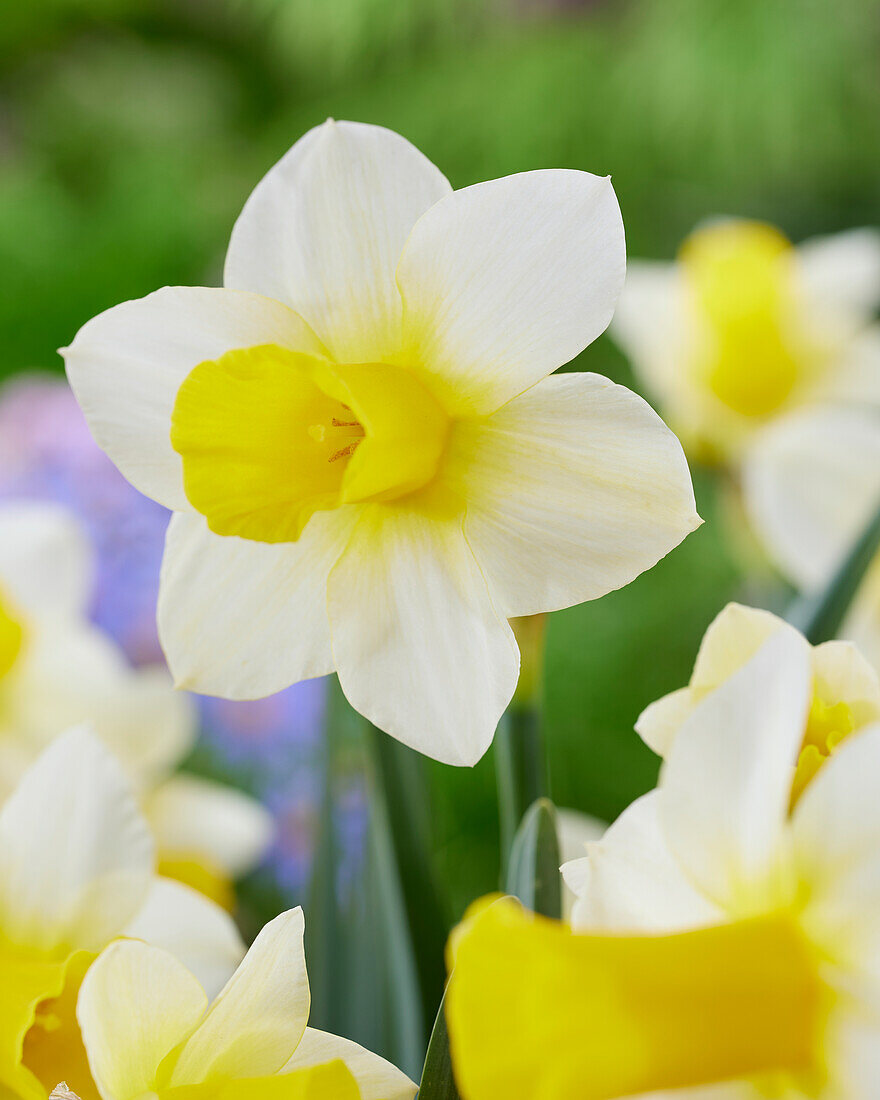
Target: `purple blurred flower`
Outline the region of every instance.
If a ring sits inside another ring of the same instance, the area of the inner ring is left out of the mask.
[[[92,618],[118,641],[135,665],[163,660],[154,622],[159,573],[169,512],[131,487],[93,440],[71,390],[64,381],[51,375],[22,375],[0,387],[0,499],[35,498],[64,504],[79,516],[91,536],[98,562]],[[203,697],[200,703],[205,745],[217,770],[233,781],[245,777],[254,793],[271,808],[279,825],[278,838],[269,857],[269,867],[285,892],[299,892],[306,879],[322,781],[321,746],[326,697],[325,680],[303,682],[265,700],[243,703]],[[359,836],[364,827],[353,820],[350,828]]]

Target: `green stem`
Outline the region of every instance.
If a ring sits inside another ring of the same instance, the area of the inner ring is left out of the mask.
[[[865,575],[880,549],[880,506],[879,504],[837,572],[823,591],[814,596],[800,598],[792,604],[787,617],[792,624],[798,627],[812,644],[816,645],[836,637]]]
[[[513,841],[523,816],[530,805],[546,793],[547,785],[540,707],[534,704],[523,704],[514,700],[503,717],[495,738],[495,758],[500,820],[502,859],[502,882],[506,877],[508,860]]]
[[[547,615],[541,614],[512,619],[511,623],[521,654],[520,679],[513,699],[499,726],[495,740],[495,758],[501,834],[501,883],[505,882],[511,846],[524,814],[534,801],[549,792],[542,726],[542,712],[545,644]]]
[[[402,926],[400,933],[408,944],[418,988],[419,1019],[422,1027],[420,1061],[444,990],[444,951],[449,925],[436,881],[430,841],[430,804],[424,758],[366,722],[367,755],[369,761],[373,812],[376,828],[375,842],[398,882],[402,907]]]

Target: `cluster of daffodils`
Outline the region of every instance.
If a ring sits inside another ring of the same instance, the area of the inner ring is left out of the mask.
[[[438,169],[404,139],[379,127],[330,121],[306,134],[257,186],[235,226],[226,258],[224,288],[168,288],[112,309],[88,322],[64,352],[68,376],[98,442],[137,489],[172,509],[159,598],[159,634],[177,684],[202,692],[247,700],[335,670],[349,700],[370,722],[444,763],[473,764],[483,755],[516,685],[520,655],[507,619],[568,606],[621,587],[656,562],[698,524],[688,469],[678,440],[640,397],[594,374],[552,374],[579,354],[608,324],[624,279],[625,253],[621,216],[609,180],[567,169],[529,172],[454,191]]]
[[[868,229],[811,240],[795,248],[777,229],[763,223],[729,218],[698,227],[683,244],[676,263],[632,262],[612,330],[650,393],[655,397],[690,451],[710,460],[738,463],[764,427],[796,409],[814,407],[880,405],[880,328],[871,322],[880,301],[880,235]]]
[[[639,719],[639,732],[665,757],[658,788],[634,803],[584,857],[562,868],[577,897],[570,928],[526,914],[510,901],[491,906],[460,933],[449,999],[449,1021],[463,1098],[601,1097],[640,1094],[731,1100],[771,1096],[871,1100],[880,1078],[880,907],[880,802],[880,681],[852,645],[836,641],[812,649],[799,634],[773,616],[733,605],[721,614],[707,633],[690,684],[650,707]]]
[[[265,928],[247,953],[226,911],[187,886],[156,876],[151,832],[122,769],[91,732],[76,728],[56,740],[26,773],[0,812],[0,1092],[13,1100],[41,1100],[63,1079],[80,1100],[138,1100],[186,1088],[203,1097],[282,1096],[297,1100],[411,1100],[416,1088],[397,1069],[351,1042],[308,1028],[309,992],[303,952],[303,918],[300,909],[282,915]]]
[[[218,900],[229,903],[232,880],[258,862],[270,837],[269,815],[259,804],[239,792],[199,778],[173,773],[191,748],[196,734],[196,714],[190,698],[174,689],[165,667],[131,668],[115,643],[87,620],[93,578],[92,551],[79,526],[65,510],[49,505],[27,502],[0,506],[0,800],[11,791],[26,767],[61,731],[86,721],[124,767],[135,786],[158,845],[163,872],[188,882]]]

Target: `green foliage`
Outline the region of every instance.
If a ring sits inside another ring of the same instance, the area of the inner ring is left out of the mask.
[[[544,916],[559,919],[562,915],[560,866],[561,862],[555,808],[548,798],[535,800],[524,815],[511,849],[507,878],[507,893],[516,897],[529,909]]]

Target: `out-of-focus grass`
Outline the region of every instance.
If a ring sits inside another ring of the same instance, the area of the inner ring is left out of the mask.
[[[741,0],[728,6],[693,0],[603,2],[555,15],[552,4],[511,4],[429,0],[46,0],[11,6],[0,23],[0,272],[0,375],[31,367],[61,367],[53,351],[98,310],[167,283],[216,283],[233,218],[256,180],[302,131],[329,115],[382,123],[404,132],[445,170],[455,186],[534,167],[567,166],[612,174],[625,216],[630,254],[668,256],[697,219],[723,211],[777,220],[794,237],[880,220],[880,125],[876,5],[866,1]],[[686,680],[704,626],[737,587],[708,476],[698,478],[699,504],[708,523],[669,558],[620,594],[553,616],[549,637],[546,717],[555,795],[561,803],[610,817],[654,781],[656,762],[631,731],[641,706]],[[489,759],[471,773],[433,767],[439,861],[453,884],[456,905],[495,884],[496,834],[492,767]],[[602,339],[576,365],[631,382],[624,362]]]

